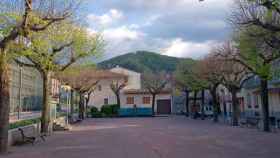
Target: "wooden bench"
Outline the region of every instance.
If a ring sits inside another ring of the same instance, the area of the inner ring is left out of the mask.
[[[240,119],[240,123],[239,121],[241,127],[246,126],[247,126],[247,119]]]
[[[251,127],[255,127],[259,128],[259,119],[257,118],[248,118],[247,120],[247,124]]]
[[[259,128],[259,119],[257,118],[248,118],[244,119],[241,119],[240,122],[241,127],[242,126],[251,127],[255,127]]]
[[[17,129],[21,132],[20,133],[22,138],[22,143],[31,143],[33,146],[34,144],[38,137],[39,139],[39,137],[45,142],[46,141],[45,138],[47,135],[45,134],[41,134],[37,136],[27,136],[24,131],[24,129],[20,128]]]

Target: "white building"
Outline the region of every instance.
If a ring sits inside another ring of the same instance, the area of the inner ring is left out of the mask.
[[[109,71],[106,70],[102,71],[102,76],[98,77],[100,78],[100,80],[97,86],[97,87],[90,97],[89,106],[93,106],[98,108],[99,110],[104,105],[112,104],[116,104],[116,97],[112,90],[111,89],[110,84],[111,86],[112,82],[121,82],[119,83],[125,82],[125,81],[127,77],[126,75],[116,73]]]
[[[126,86],[121,90],[120,97],[121,102],[120,113],[121,116],[138,115],[152,115],[152,96],[147,91],[142,88],[141,79],[141,74],[124,68],[118,67],[118,66],[110,70],[104,70],[104,75],[99,82],[96,89],[90,97],[89,106],[94,106],[100,109],[104,105],[113,104],[117,104],[117,99],[115,95],[111,89],[111,84],[114,82],[119,82],[120,84],[126,82]],[[157,114],[170,114],[172,111],[172,96],[171,92],[167,91],[163,91],[162,93],[157,95],[155,103],[155,109],[154,109]]]

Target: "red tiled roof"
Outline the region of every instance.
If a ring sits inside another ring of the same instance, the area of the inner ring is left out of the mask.
[[[97,74],[95,76],[98,78],[102,79],[113,78],[125,78],[129,76],[123,74],[112,72],[108,70],[97,70],[93,73]]]
[[[127,89],[129,90],[125,90],[124,93],[125,94],[150,94],[148,90],[140,89],[139,90],[133,89]],[[160,94],[171,94],[171,91],[169,90],[163,90],[163,92],[162,90]]]

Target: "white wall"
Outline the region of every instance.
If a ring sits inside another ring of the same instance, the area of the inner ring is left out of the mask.
[[[141,74],[136,72],[132,71],[119,67],[114,67],[116,68],[112,68],[110,71],[117,73],[123,74],[128,76],[128,83],[126,87],[123,89],[141,89]]]
[[[129,89],[138,90],[142,89],[141,88],[141,74],[136,72],[125,69],[120,67],[116,67],[116,68],[111,69],[112,72],[117,73],[123,74],[128,76],[128,85],[122,90],[120,95],[121,103],[121,107],[126,108],[133,107],[134,104],[132,105],[127,105],[126,102],[126,98],[129,96],[134,96],[134,102],[138,107],[151,107],[152,105],[152,96],[148,94],[146,95],[144,94],[126,95],[122,92]],[[116,104],[117,102],[116,97],[112,90],[111,91],[110,85],[112,81],[121,80],[119,79],[102,79],[98,84],[96,90],[92,93],[90,97],[89,106],[94,106],[100,109],[104,104],[104,98],[108,98],[109,103],[107,104]],[[157,95],[156,100],[165,99],[170,99],[172,105],[172,98],[171,94],[161,94]],[[151,103],[149,104],[143,104],[142,99],[142,98],[146,96],[150,96],[151,98]],[[98,86],[101,85],[102,89],[103,90],[99,91]],[[157,102],[155,105],[155,112],[157,109]]]
[[[108,98],[108,104],[115,104],[117,103],[115,94],[113,92],[110,87],[110,85],[114,79],[103,79],[98,83],[97,87],[94,92],[90,95],[90,100],[88,105],[90,106],[94,106],[100,109],[104,104],[104,99],[107,98]],[[99,85],[101,85],[101,92],[98,88]]]

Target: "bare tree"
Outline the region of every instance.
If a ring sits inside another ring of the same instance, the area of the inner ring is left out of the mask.
[[[120,91],[127,86],[127,79],[126,79],[122,81],[117,80],[119,81],[112,81],[112,83],[110,85],[111,90],[113,91],[116,96],[117,100],[117,104],[120,108]]]
[[[162,92],[168,83],[168,81],[167,77],[165,73],[155,74],[147,72],[143,74],[143,82],[144,86],[152,96],[152,114],[154,117],[155,113],[155,108],[156,96]]]
[[[217,48],[215,53],[220,54],[228,54],[224,56],[228,58],[221,58],[217,55],[217,60],[221,60],[222,64],[221,65],[221,76],[223,76],[223,83],[228,90],[230,91],[232,98],[233,116],[232,125],[234,126],[238,126],[238,114],[240,110],[239,107],[240,106],[238,102],[237,93],[241,90],[243,83],[253,76],[251,72],[243,65],[238,62],[236,62],[229,59],[231,58],[229,54],[236,54],[239,50],[236,48],[232,42],[225,42],[225,43],[221,45]]]
[[[185,92],[185,96],[186,100],[185,103],[186,113],[186,117],[189,117],[190,113],[190,109],[189,105],[190,101],[189,100],[190,92],[196,90],[198,85],[200,88],[200,80],[197,80],[195,76],[194,78],[193,68],[196,64],[196,61],[192,60],[183,60],[178,64],[176,68],[175,75],[176,84],[178,88]],[[194,101],[196,101],[196,97],[194,97]]]
[[[221,67],[221,63],[213,54],[213,53],[210,53],[210,54],[203,59],[204,60],[199,61],[198,66],[198,76],[203,80],[207,82],[205,85],[210,92],[212,97],[214,109],[214,117],[213,121],[216,122],[218,122],[218,116],[220,108],[218,100],[217,91],[218,86],[222,83]],[[215,50],[213,48],[212,52]]]
[[[89,99],[90,94],[95,90],[96,86],[100,80],[98,71],[94,68],[82,66],[78,67],[76,66],[70,68],[63,72],[57,74],[56,76],[58,79],[71,86],[71,88],[78,92],[80,96],[79,105],[79,115],[80,119],[84,119],[85,117],[85,113],[88,105]],[[88,96],[87,98],[84,96]]]
[[[280,58],[280,38],[279,34],[280,30],[280,17],[279,2],[276,0],[238,0],[237,3],[237,10],[234,11],[231,18],[232,21],[235,25],[239,32],[237,37],[235,37],[237,42],[237,46],[240,50],[240,52],[235,54],[233,57],[235,61],[240,63],[261,79],[261,92],[263,116],[264,131],[270,131],[269,120],[269,111],[268,88],[268,82],[272,77],[272,64]]]
[[[273,2],[273,0],[236,0],[236,6],[237,9],[232,13],[231,20],[236,27],[240,29],[244,30],[253,37],[258,38],[258,39],[264,41],[262,42],[273,49],[275,49],[275,53],[278,54],[280,53],[279,49],[280,47],[280,38],[279,34],[280,30],[280,7],[278,2]],[[257,31],[254,30],[259,30]]]

